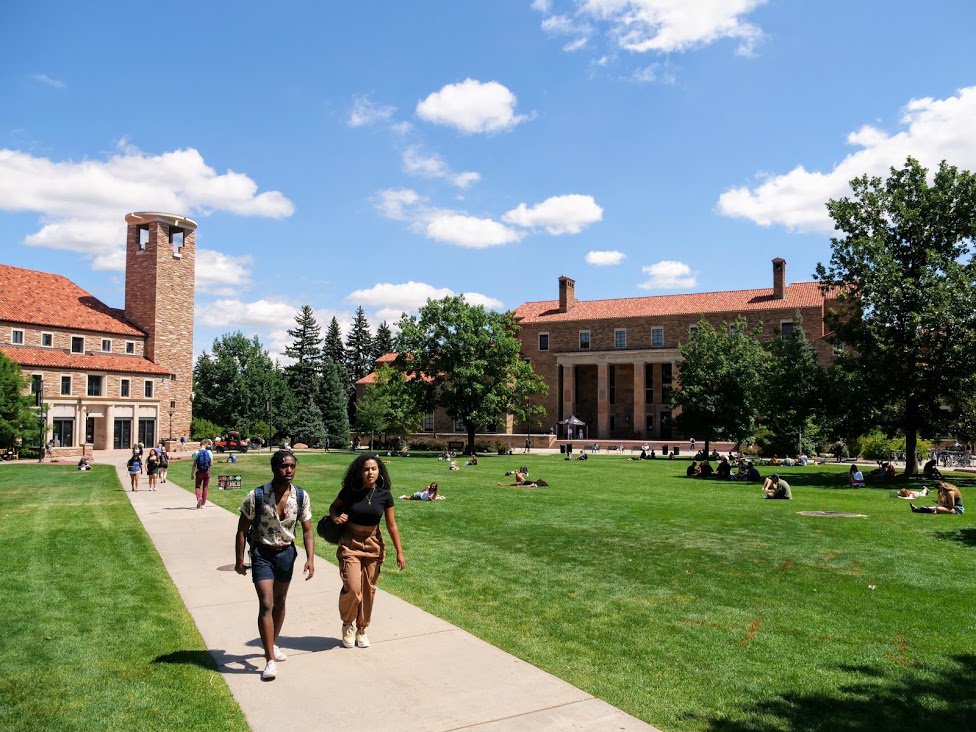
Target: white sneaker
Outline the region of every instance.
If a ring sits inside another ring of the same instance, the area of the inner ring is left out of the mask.
[[[356,635],[354,627],[352,624],[345,625],[345,623],[342,628],[342,645],[347,648],[351,648],[355,646]]]
[[[276,645],[273,645],[273,652],[274,660],[278,662],[286,661],[288,657],[287,654]]]
[[[365,629],[358,629],[355,636],[355,641],[357,646],[361,648],[367,648],[370,646],[370,642],[366,633]]]
[[[268,660],[264,669],[261,674],[261,679],[267,681],[275,679],[277,674],[277,669],[275,660]]]

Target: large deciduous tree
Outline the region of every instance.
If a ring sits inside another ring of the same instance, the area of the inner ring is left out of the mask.
[[[972,254],[976,232],[976,176],[942,162],[929,183],[928,171],[910,157],[901,169],[892,168],[887,179],[865,176],[851,181],[852,195],[826,204],[841,236],[832,238],[832,256],[828,265],[818,264],[816,275],[826,292],[835,293],[842,307],[833,324],[838,339],[851,347],[844,359],[876,401],[894,409],[898,427],[906,437],[906,475],[917,471],[915,456],[918,433],[929,436],[948,425],[951,414],[942,408],[966,404],[976,368],[972,345],[976,336],[976,263]]]
[[[801,441],[809,419],[819,411],[824,383],[823,371],[817,364],[815,353],[802,327],[804,321],[798,312],[794,317],[791,332],[781,333],[765,345],[770,357],[766,361],[762,422],[774,434],[775,454],[789,455],[803,452]]]
[[[449,416],[465,425],[468,451],[473,452],[477,428],[495,422],[508,413],[520,421],[543,413],[542,407],[531,403],[531,396],[548,391],[544,381],[521,356],[517,325],[511,315],[498,313],[466,302],[462,295],[436,301],[430,300],[420,310],[419,317],[405,315],[399,322],[397,367],[407,378],[405,385],[412,391],[421,410],[431,411],[436,407],[443,407]]]
[[[672,406],[682,409],[675,419],[675,424],[683,434],[701,436],[705,440],[704,449],[707,455],[711,440],[722,439],[738,443],[753,435],[763,404],[764,378],[769,357],[753,330],[749,331],[745,321],[741,320],[717,330],[704,320],[700,322],[694,335],[680,347],[683,360],[680,365],[679,383],[672,391]]]
[[[38,420],[37,414],[32,408],[34,402],[31,396],[24,394],[26,380],[18,364],[0,353],[0,448],[14,445],[18,436],[26,444],[32,435],[36,435]]]

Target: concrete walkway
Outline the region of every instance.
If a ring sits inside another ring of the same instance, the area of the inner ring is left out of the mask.
[[[376,599],[369,649],[345,649],[340,645],[337,603],[341,585],[336,567],[319,557],[312,581],[299,581],[302,550],[288,599],[288,612],[279,645],[289,654],[274,682],[262,682],[259,677],[264,661],[256,626],[257,603],[251,580],[233,572],[233,539],[238,516],[214,505],[196,511],[194,495],[177,486],[188,483],[189,464],[176,462],[170,469],[171,480],[154,492],[145,491],[145,475],[139,493],[126,491],[227,683],[253,730],[303,729],[318,730],[339,729],[421,731],[478,730],[651,730],[655,728],[438,618],[380,590]],[[124,488],[129,489],[123,456],[112,456]]]

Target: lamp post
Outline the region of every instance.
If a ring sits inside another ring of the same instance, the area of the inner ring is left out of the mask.
[[[174,412],[171,408],[168,412],[169,420],[169,434],[168,441],[172,442],[173,438],[172,423]]]
[[[85,422],[83,428],[83,442],[82,440],[83,457],[87,456],[86,455],[86,450],[88,442],[88,422],[90,410],[90,407],[86,405],[82,409],[85,415]]]
[[[271,412],[271,400],[266,398],[266,411],[268,430],[268,442],[269,452],[273,451],[271,443],[272,439]]]

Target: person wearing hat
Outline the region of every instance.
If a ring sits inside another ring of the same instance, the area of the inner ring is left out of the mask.
[[[766,499],[784,499],[788,500],[792,499],[792,495],[790,486],[786,481],[780,478],[779,474],[774,473],[763,483],[763,490]]]

